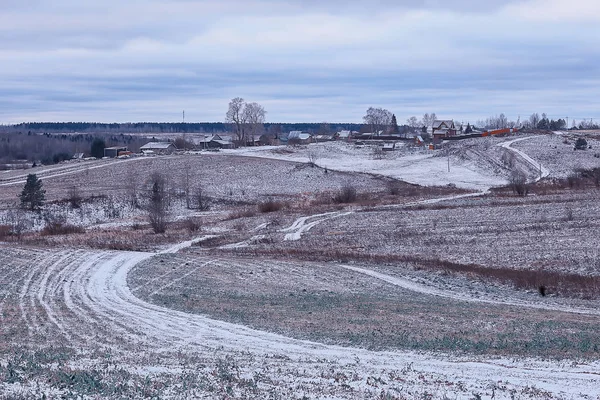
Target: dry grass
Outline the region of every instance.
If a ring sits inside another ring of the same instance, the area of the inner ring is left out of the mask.
[[[257,210],[253,208],[249,207],[245,207],[239,210],[235,210],[228,214],[224,220],[224,221],[228,221],[245,218],[249,218],[253,217],[257,215]]]
[[[53,221],[55,222],[49,223],[44,227],[40,233],[42,236],[55,235],[63,235],[80,234],[85,233],[85,228],[66,223]]]
[[[282,210],[286,205],[285,203],[271,199],[267,200],[258,204],[258,210],[262,213],[267,213],[276,212]]]
[[[600,277],[596,276],[592,277],[578,274],[539,270],[519,270],[501,267],[491,268],[475,264],[462,264],[436,258],[425,258],[420,256],[410,255],[373,254],[364,252],[337,249],[329,250],[312,248],[308,250],[304,249],[253,249],[251,255],[263,257],[277,257],[283,256],[292,259],[300,259],[314,261],[341,262],[358,262],[372,264],[389,264],[407,263],[412,264],[421,269],[459,274],[475,279],[491,280],[504,284],[509,284],[518,289],[538,291],[541,286],[545,286],[545,293],[569,297],[588,299],[595,299],[600,298]],[[249,254],[247,249],[239,249],[237,254]]]

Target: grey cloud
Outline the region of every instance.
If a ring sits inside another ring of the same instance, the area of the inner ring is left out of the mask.
[[[359,121],[368,105],[388,107],[401,117],[426,112],[472,119],[502,112],[513,115],[546,111],[591,114],[598,103],[592,95],[600,86],[595,77],[600,76],[600,51],[593,46],[599,33],[595,24],[524,24],[498,13],[509,1],[360,1],[224,1],[127,1],[83,2],[71,0],[17,2],[10,0],[0,18],[0,87],[0,122],[18,122],[14,118],[122,121],[178,118],[181,109],[197,120],[221,120],[229,97],[241,96],[266,104],[269,119],[284,121]]]

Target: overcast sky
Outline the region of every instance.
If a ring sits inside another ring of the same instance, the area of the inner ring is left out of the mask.
[[[0,124],[28,121],[181,121],[183,109],[186,113],[186,121],[223,121],[230,98],[239,96],[265,106],[269,122],[361,122],[367,107],[385,107],[397,115],[400,124],[411,116],[434,112],[440,117],[472,122],[502,112],[511,119],[545,111],[550,117],[591,118],[600,116],[600,0],[413,0],[403,1],[381,0],[362,1],[346,0],[224,0],[218,1],[170,0],[0,0]]]

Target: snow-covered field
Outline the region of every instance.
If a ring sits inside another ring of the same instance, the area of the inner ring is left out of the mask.
[[[416,184],[427,186],[444,186],[450,184],[467,189],[484,190],[490,187],[505,184],[503,177],[490,174],[477,167],[474,163],[461,161],[454,157],[441,157],[439,152],[417,148],[407,145],[396,151],[384,153],[380,155],[375,154],[374,146],[361,146],[340,142],[329,142],[290,149],[290,153],[282,152],[280,147],[251,148],[240,151],[229,151],[225,153],[291,161],[306,162],[312,157],[318,166],[336,171],[357,172],[374,174],[386,176]]]
[[[600,158],[594,156],[600,154],[600,140],[592,138],[587,138],[588,145],[593,147],[591,149],[583,150],[573,150],[576,139],[582,134],[570,133],[563,133],[559,132],[551,135],[544,135],[536,136],[534,140],[523,141],[513,144],[515,148],[524,152],[539,163],[542,163],[548,171],[547,177],[556,178],[564,178],[572,174],[578,169],[591,169],[600,167]]]
[[[296,147],[282,151],[280,147],[262,147],[228,151],[224,153],[303,162],[314,160],[317,165],[332,170],[368,173],[381,175],[425,186],[437,186],[454,185],[465,189],[486,190],[494,186],[506,185],[508,172],[495,158],[499,158],[498,151],[492,147],[497,145],[508,151],[519,153],[510,146],[515,139],[481,138],[477,139],[446,143],[446,150],[430,150],[405,143],[398,150],[384,153],[376,151],[377,145],[357,146],[351,143],[339,142],[330,142]],[[465,157],[465,149],[477,151],[475,157]],[[535,137],[519,137],[517,141],[536,139]],[[528,159],[521,162],[527,163],[533,160]]]
[[[600,366],[594,362],[575,363],[527,359],[517,360],[503,357],[443,356],[433,353],[398,351],[372,351],[295,339],[205,317],[172,310],[145,302],[133,294],[141,288],[127,286],[127,273],[139,263],[153,256],[149,253],[13,250],[3,251],[3,266],[2,336],[4,345],[21,347],[1,363],[2,375],[10,378],[0,383],[0,391],[11,398],[31,398],[46,393],[48,397],[64,395],[101,397],[220,398],[382,398],[471,398],[475,396],[493,396],[497,398],[595,398],[599,395],[600,379],[596,372]],[[187,275],[171,271],[163,289],[183,281]],[[204,259],[200,266],[216,263],[227,269],[228,260]],[[62,347],[78,349],[75,353],[59,353]],[[37,350],[34,355],[22,357],[29,349]],[[36,261],[32,264],[16,261],[24,258]]]
[[[88,229],[83,233],[46,237],[27,232],[21,240],[8,235],[0,245],[0,399],[59,398],[110,398],[435,399],[439,398],[600,399],[600,338],[597,287],[583,296],[572,287],[556,287],[539,279],[526,288],[493,278],[480,270],[538,271],[540,279],[566,272],[596,282],[600,274],[597,241],[598,190],[561,188],[520,198],[488,189],[505,184],[514,168],[522,169],[532,183],[540,178],[566,177],[574,167],[597,168],[593,149],[575,153],[560,134],[467,140],[451,144],[442,152],[406,148],[382,154],[367,146],[332,143],[286,148],[267,147],[218,153],[65,164],[38,170],[51,203],[45,209]],[[170,184],[172,229],[164,235],[153,235],[145,224],[145,211],[130,204],[133,193],[142,200],[151,172],[164,172]],[[26,176],[21,170],[0,175],[0,201],[4,209],[13,208]],[[180,194],[187,180],[213,201],[211,210],[188,210]],[[333,202],[331,197],[350,184],[360,196],[349,204]],[[80,208],[69,208],[68,198],[71,187],[77,187],[85,200]],[[260,211],[260,203],[270,199],[283,204],[277,212]],[[459,273],[444,268],[445,263],[470,267],[474,272]],[[184,229],[186,218],[199,220],[198,231]],[[418,188],[389,178],[439,188]],[[539,296],[538,286],[548,286],[548,297]],[[0,229],[9,214],[2,211]],[[140,251],[106,250],[123,248],[144,249]]]

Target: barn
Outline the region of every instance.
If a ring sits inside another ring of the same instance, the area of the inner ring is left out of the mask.
[[[143,153],[168,155],[172,153],[177,150],[174,144],[169,142],[150,142],[140,147],[140,151]]]
[[[119,154],[121,152],[127,152],[127,147],[123,146],[116,146],[112,147],[108,147],[104,148],[104,157],[116,158]]]

